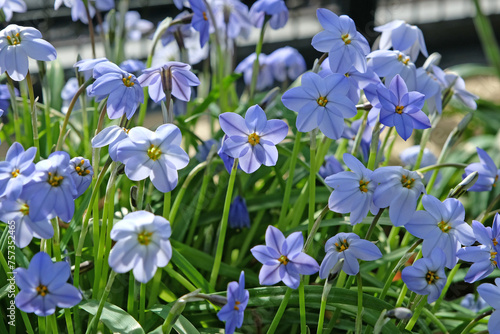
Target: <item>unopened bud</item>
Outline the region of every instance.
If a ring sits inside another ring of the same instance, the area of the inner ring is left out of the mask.
[[[423,67],[425,71],[430,72],[433,65],[439,65],[440,62],[442,57],[438,52],[435,52],[431,54],[424,63]]]
[[[328,283],[331,283],[337,276],[340,271],[343,268],[344,260],[343,258],[337,262],[331,270],[328,276]]]
[[[456,187],[451,190],[448,196],[448,198],[455,198],[457,199],[473,186],[477,180],[479,176],[478,172],[474,171],[462,180]]]
[[[386,311],[386,317],[391,318],[403,320],[411,318],[413,314],[411,310],[403,307],[400,307]]]

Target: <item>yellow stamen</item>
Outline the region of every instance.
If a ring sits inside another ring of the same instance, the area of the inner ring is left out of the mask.
[[[440,277],[434,272],[429,270],[425,277],[425,278],[428,283],[428,284],[432,284],[436,282]]]
[[[54,175],[50,172],[48,172],[48,176],[49,176],[47,181],[51,186],[56,187],[60,186],[64,177],[62,176],[57,176],[57,174]]]
[[[258,135],[255,132],[249,135],[248,136],[248,142],[253,146],[259,144],[260,140],[260,136]]]
[[[278,260],[281,264],[286,265],[288,264],[289,260],[285,255],[281,255],[279,259],[278,257]]]
[[[142,231],[144,232],[139,233],[137,238],[139,243],[139,244],[147,246],[151,241],[151,238],[153,234],[152,232]]]
[[[17,170],[12,171],[11,174],[13,178],[15,178],[20,174],[20,170],[19,169],[15,169]]]
[[[360,191],[364,192],[364,193],[368,192],[368,188],[367,187],[370,182],[371,181],[367,181],[361,180],[359,182],[359,187]]]
[[[348,244],[346,239],[343,239],[340,243],[339,245],[339,242],[334,243],[337,249],[338,252],[342,252],[348,249],[349,248],[349,244]]]
[[[47,287],[41,284],[36,288],[37,293],[43,297],[47,294],[48,294],[48,291]]]
[[[440,228],[442,232],[446,233],[450,233],[448,232],[453,228],[447,223],[449,222],[447,222],[442,221],[438,223],[438,227]]]
[[[122,80],[124,84],[126,87],[130,87],[134,86],[135,83],[132,80],[131,82],[132,75],[130,75],[126,78],[122,78]]]
[[[25,216],[29,214],[29,206],[25,203],[21,205],[20,212]]]
[[[403,113],[404,107],[399,105],[397,107],[396,105],[395,111],[396,113],[401,114]]]
[[[349,45],[351,42],[350,36],[349,34],[345,34],[341,36],[343,42],[347,45]]]
[[[318,105],[324,107],[325,107],[328,102],[328,101],[327,97],[320,96],[317,100]]]
[[[206,21],[208,21],[208,20],[206,12],[203,12],[202,15],[203,15],[203,19]]]
[[[415,180],[414,178],[408,179],[406,175],[402,175],[402,179],[401,180],[402,186],[407,188],[410,189],[413,187],[413,184]]]
[[[149,158],[155,161],[159,159],[162,153],[162,152],[159,147],[155,146],[152,143],[151,145],[147,152]]]

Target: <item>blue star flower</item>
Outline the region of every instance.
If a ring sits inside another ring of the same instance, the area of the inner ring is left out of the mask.
[[[238,0],[219,0],[211,2],[211,4],[219,35],[220,36],[226,36],[226,30],[228,39],[233,40],[240,36],[244,38],[248,38],[252,26],[249,15],[249,11],[247,5]]]
[[[370,150],[372,138],[372,126],[368,123],[366,125],[362,135],[361,140],[359,147],[358,152],[362,154],[364,161],[368,161],[369,157]],[[349,148],[351,149],[354,143],[356,136],[363,121],[363,119],[359,119],[352,122],[350,127],[348,126],[345,127],[341,137],[349,140]],[[380,139],[379,141],[378,148],[380,145]]]
[[[273,71],[270,63],[266,54],[261,53],[259,56],[259,72],[257,77],[256,88],[257,91],[261,91],[272,86],[275,79],[273,75]],[[252,80],[253,66],[256,56],[255,52],[247,57],[238,64],[234,71],[236,73],[243,73],[243,78],[246,85],[250,86]]]
[[[71,8],[71,13],[72,21],[75,22],[79,20],[84,24],[88,24],[88,18],[84,2],[81,0],[55,0],[54,7],[55,10],[58,10],[60,6],[64,3],[65,6]],[[95,15],[95,9],[89,2],[88,9],[90,17],[92,19]]]
[[[81,196],[87,189],[90,185],[92,181],[92,177],[94,173],[91,165],[88,159],[81,157],[76,157],[70,160],[70,170],[71,170],[70,174],[74,182],[76,187],[77,193],[76,197]]]
[[[273,75],[276,80],[280,82],[284,82],[288,80],[295,80],[302,74],[306,71],[306,65],[305,61],[303,57],[299,52],[299,51],[291,47],[287,46],[286,47],[280,48],[271,53],[267,58],[267,61],[271,68]]]
[[[165,218],[146,211],[137,211],[128,214],[120,221],[113,225],[110,236],[116,243],[110,252],[108,261],[111,268],[118,273],[123,273],[133,270],[135,279],[142,283],[147,283],[154,275],[158,267],[163,267],[167,265],[172,256],[172,248],[169,239],[171,232],[170,224]]]
[[[376,187],[376,183],[372,181],[371,177],[373,172],[365,167],[360,161],[350,154],[346,153],[343,155],[344,163],[352,170],[338,173],[325,178],[325,182],[334,189],[330,196],[328,205],[331,211],[342,213],[350,213],[350,224],[355,225],[362,221],[367,215],[371,207],[373,214],[378,211],[372,202],[373,193]]]
[[[372,175],[372,180],[379,184],[375,190],[373,196],[374,205],[380,208],[385,208],[389,206],[389,216],[394,226],[402,226],[409,222],[413,214],[416,210],[417,201],[421,193],[425,193],[425,188],[418,173],[413,171],[409,171],[399,166],[392,166],[388,167],[381,167],[375,170]]]
[[[211,23],[206,5],[202,0],[188,0],[194,15],[191,22],[191,26],[200,33],[200,44],[202,48],[208,41],[210,33],[210,25]]]
[[[117,155],[117,150],[118,146],[122,140],[128,138],[129,129],[123,128],[116,125],[113,125],[106,128],[99,132],[96,136],[92,138],[91,142],[92,148],[100,148],[109,145],[108,151],[110,156],[113,161],[119,161]]]
[[[402,77],[410,91],[416,90],[417,81],[416,80],[416,68],[415,64],[411,62],[410,58],[405,54],[399,51],[377,50],[367,55],[368,60],[367,61],[368,68],[375,72],[380,77],[384,77],[386,84],[392,81],[393,78],[398,74]]]
[[[302,132],[308,132],[318,127],[325,136],[332,139],[337,139],[341,137],[345,126],[344,119],[354,117],[357,113],[355,105],[346,95],[349,89],[349,83],[346,77],[342,74],[334,73],[322,79],[318,74],[307,72],[302,77],[301,86],[292,88],[283,94],[282,99],[283,104],[289,109],[298,112],[296,123],[298,130]]]
[[[500,278],[495,278],[495,285],[489,283],[485,283],[478,286],[477,291],[479,294],[487,303],[496,310],[492,313],[488,322],[488,329],[490,334],[499,334],[500,332]]]
[[[218,148],[219,148],[219,143],[214,139],[210,139],[205,141],[203,141],[199,146],[198,144],[197,151],[198,151],[195,157],[200,163],[206,161],[209,153],[210,153],[210,151],[214,145]]]
[[[269,24],[271,28],[276,30],[282,28],[287,23],[289,14],[285,2],[282,0],[259,0],[254,3],[250,9],[249,13],[250,19],[253,25],[258,28],[262,27],[266,15],[270,16]]]
[[[350,70],[353,65],[358,72],[366,72],[367,66],[365,57],[370,51],[370,47],[367,41],[361,34],[356,31],[355,23],[352,19],[345,15],[338,16],[329,10],[321,8],[317,10],[317,16],[320,23],[325,30],[320,32],[314,36],[311,43],[314,48],[321,52],[329,52],[329,57],[330,69],[335,73],[345,73]]]
[[[139,83],[144,87],[149,85],[149,95],[153,101],[158,102],[165,99],[165,90],[170,91],[173,96],[183,101],[189,101],[191,94],[191,86],[198,86],[200,82],[196,75],[190,71],[191,67],[190,65],[179,62],[171,61],[159,66],[149,68],[143,71],[143,74],[138,79]]]
[[[382,253],[375,244],[367,240],[362,239],[354,233],[339,233],[326,241],[325,250],[326,254],[319,271],[320,278],[324,279],[328,277],[329,273],[340,260],[345,259],[341,269],[348,275],[356,275],[359,271],[359,264],[358,259],[366,261],[373,261],[382,257]]]
[[[9,108],[11,103],[11,99],[10,92],[8,86],[9,85],[0,85],[0,109],[6,112]],[[18,89],[14,87],[14,90],[15,96],[20,96],[19,91]]]
[[[481,296],[477,296],[476,300],[476,295],[472,293],[470,293],[466,295],[465,296],[460,303],[460,306],[464,307],[474,312],[475,313],[476,313],[489,306],[486,302]]]
[[[411,25],[402,20],[395,20],[381,26],[375,27],[374,30],[382,33],[380,38],[379,47],[381,50],[393,48],[395,50],[399,50],[409,55],[414,62],[417,58],[420,51],[426,57],[428,57],[428,53],[426,47],[422,31],[417,26]]]
[[[424,240],[422,247],[422,252],[424,257],[429,257],[434,248],[439,248],[444,252],[446,259],[446,267],[453,268],[456,264],[458,260],[457,255],[457,251],[462,245],[471,245],[475,240],[472,228],[464,221],[465,217],[465,211],[463,205],[459,200],[453,198],[449,198],[442,202],[433,196],[429,195],[423,195],[422,202],[425,210],[415,212],[409,221],[405,224],[405,228],[413,235]]]
[[[344,169],[340,162],[332,155],[326,155],[324,161],[325,159],[324,164],[320,167],[318,172],[320,176],[324,179],[329,176],[335,174],[339,173],[344,171]]]
[[[399,156],[404,165],[413,168],[417,160],[420,150],[420,145],[415,145],[402,151]],[[421,168],[433,165],[437,163],[437,159],[435,155],[427,148],[425,148],[423,153],[422,158],[420,165],[420,169]],[[424,179],[428,182],[433,173],[434,172],[430,171],[424,174]],[[436,179],[436,183],[440,182],[441,176],[440,171]]]
[[[103,62],[96,65],[93,70],[93,77],[97,80],[86,89],[89,96],[96,96],[98,101],[108,98],[106,103],[108,118],[113,119],[120,118],[124,113],[129,120],[133,116],[138,106],[144,99],[143,90],[137,79],[134,75],[124,71],[114,64],[110,62]]]
[[[487,277],[496,267],[500,268],[499,262],[498,251],[499,249],[497,240],[500,240],[500,222],[499,215],[498,212],[495,216],[492,227],[486,227],[481,223],[477,221],[472,221],[472,227],[475,238],[482,245],[466,247],[459,249],[457,253],[457,257],[468,262],[473,262],[464,279],[465,282],[472,283]]]
[[[260,245],[256,246],[251,249],[252,254],[263,266],[259,274],[259,280],[261,285],[273,285],[281,281],[290,288],[295,289],[299,286],[300,280],[300,275],[311,275],[315,273],[319,270],[319,266],[315,260],[310,256],[302,252],[304,240],[301,232],[295,232],[289,235],[286,239],[281,231],[273,226],[269,226],[266,232],[265,240],[267,245]]]
[[[130,130],[127,137],[120,141],[116,153],[118,161],[122,161],[125,166],[125,173],[131,180],[136,181],[142,180],[149,177],[155,188],[164,193],[172,191],[176,187],[178,180],[178,175],[177,170],[186,167],[189,161],[189,158],[185,151],[180,147],[182,136],[178,127],[172,124],[163,124],[154,132],[143,127],[135,127]]]
[[[284,139],[288,132],[288,126],[283,120],[268,120],[265,113],[260,106],[254,105],[248,109],[244,119],[240,115],[230,112],[224,113],[219,116],[220,125],[222,129],[229,137],[224,141],[222,149],[228,155],[234,158],[239,158],[239,163],[243,171],[247,173],[253,173],[263,164],[267,166],[275,166],[278,158],[278,153],[276,145]]]
[[[240,328],[242,325],[244,316],[244,312],[248,303],[249,298],[249,294],[248,290],[245,290],[245,278],[243,270],[240,275],[239,282],[229,282],[227,290],[227,302],[217,314],[219,320],[226,322],[225,329],[225,333],[230,334],[234,333],[235,328]]]
[[[30,204],[29,214],[32,221],[36,221],[51,218],[53,213],[63,221],[68,222],[72,219],[75,208],[74,200],[77,194],[76,188],[72,177],[69,163],[70,157],[66,152],[56,151],[49,156],[48,159],[40,161],[36,165],[36,171],[30,182],[24,186],[23,191],[29,196]]]
[[[235,229],[250,228],[250,218],[248,210],[245,199],[240,196],[236,196],[230,206],[229,213],[228,221],[231,228]]]
[[[21,194],[21,196],[14,200],[5,199],[0,202],[0,221],[7,222],[14,222],[14,241],[16,246],[23,248],[29,245],[34,236],[39,239],[51,239],[53,236],[53,228],[50,220],[46,218],[39,220],[32,220],[29,215],[30,209],[30,201],[24,198],[29,197],[25,194]]]
[[[36,148],[34,147],[29,148],[25,151],[22,145],[18,142],[14,142],[7,152],[6,159],[5,161],[0,162],[0,197],[6,197],[10,199],[17,199],[21,193],[23,186],[29,182],[35,171],[35,167],[33,160],[36,154]]]
[[[22,0],[4,0],[0,6],[0,8],[3,12],[5,16],[5,21],[8,22],[12,19],[13,13],[13,12],[22,13],[26,12],[27,8],[26,3]]]
[[[130,59],[123,61],[119,66],[121,69],[127,72],[132,73],[136,73],[141,71],[145,69],[146,68],[144,62],[141,61],[136,59]]]
[[[416,88],[415,90],[425,95],[425,98],[427,103],[427,107],[430,113],[437,111],[438,113],[442,113],[442,89],[441,85],[437,82],[436,78],[427,70],[421,67],[416,70]]]
[[[161,36],[161,42],[163,46],[166,46],[177,39],[176,35],[179,36],[183,40],[188,37],[192,36],[194,29],[188,24],[176,24],[174,25],[170,25]],[[173,21],[181,21],[192,14],[187,11],[183,11],[175,17]]]
[[[16,81],[20,81],[24,79],[28,72],[29,58],[42,61],[51,61],[56,59],[57,53],[54,47],[49,43],[41,38],[41,33],[37,29],[30,27],[24,27],[12,24],[0,31],[0,70],[2,73],[6,71],[11,78]]]
[[[432,252],[429,257],[425,257],[418,260],[411,266],[404,268],[402,272],[402,280],[410,290],[420,295],[428,295],[427,303],[431,303],[437,300],[441,294],[442,290],[446,284],[446,278],[445,269],[446,257],[443,251],[439,248],[435,248]]]
[[[78,304],[82,299],[81,293],[72,285],[67,282],[71,272],[69,264],[66,261],[53,263],[49,255],[44,252],[39,252],[32,257],[28,269],[22,268],[16,268],[14,271],[16,283],[20,290],[15,299],[16,306],[21,310],[28,313],[35,313],[36,315],[45,317],[54,313],[56,306],[63,308],[69,308]]]
[[[390,127],[394,126],[401,137],[406,140],[410,137],[414,129],[423,129],[430,128],[431,124],[426,114],[421,110],[424,104],[425,95],[415,91],[409,92],[403,79],[397,74],[392,80],[388,90],[383,86],[377,89],[377,93],[379,102],[380,114],[380,123]]]
[[[462,176],[463,179],[473,172],[477,171],[479,175],[477,180],[474,185],[467,190],[475,192],[489,191],[496,186],[500,175],[500,169],[497,168],[492,158],[488,154],[487,152],[478,147],[477,148],[477,153],[479,157],[480,161],[479,163],[471,163],[465,168],[465,172]]]
[[[453,97],[459,100],[463,104],[469,108],[474,110],[478,108],[475,100],[479,99],[479,97],[469,92],[465,88],[465,83],[463,79],[459,76],[453,73],[445,73],[442,69],[437,66],[433,65],[432,68],[432,73],[437,80],[441,85],[443,90],[449,90],[453,93]]]

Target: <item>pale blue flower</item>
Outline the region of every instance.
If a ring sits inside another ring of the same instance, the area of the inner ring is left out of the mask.
[[[229,282],[227,290],[227,302],[217,314],[219,320],[226,322],[225,329],[225,334],[233,334],[236,328],[240,328],[242,325],[244,316],[244,312],[247,306],[249,298],[249,294],[248,290],[245,290],[245,276],[243,270],[240,275],[239,282]]]
[[[88,159],[81,157],[75,157],[69,161],[70,167],[70,174],[74,181],[77,192],[76,198],[77,197],[81,196],[87,189],[90,185],[92,181],[92,177],[94,173],[91,165]]]
[[[465,168],[465,172],[462,176],[463,179],[473,172],[477,171],[479,175],[477,180],[472,187],[467,190],[477,192],[485,191],[489,191],[496,187],[500,174],[500,169],[497,168],[493,159],[489,156],[487,152],[478,147],[476,147],[477,152],[480,162],[472,163]]]
[[[380,38],[379,47],[382,50],[391,48],[402,51],[406,54],[410,55],[410,57],[414,62],[417,58],[420,51],[426,57],[428,57],[428,53],[426,47],[422,31],[417,26],[411,25],[402,20],[395,20],[380,26],[375,27],[374,30],[382,33]]]
[[[488,322],[488,329],[490,334],[500,334],[500,278],[495,278],[495,285],[489,283],[485,283],[478,286],[477,291],[482,298],[492,307],[496,310],[492,313]]]
[[[22,145],[15,141],[10,147],[7,153],[5,161],[0,162],[0,197],[6,197],[13,200],[17,199],[21,193],[23,186],[30,181],[35,171],[35,164],[33,163],[36,153],[36,147],[30,147],[25,151]]]
[[[270,16],[269,23],[270,27],[275,30],[281,28],[287,23],[289,14],[285,2],[282,0],[259,0],[254,3],[250,9],[249,13],[250,19],[253,25],[258,28],[261,28],[264,22],[265,16]]]
[[[0,8],[3,12],[5,16],[5,21],[8,22],[11,20],[14,12],[21,13],[22,13],[26,12],[27,8],[26,3],[22,0],[4,0],[0,2]]]

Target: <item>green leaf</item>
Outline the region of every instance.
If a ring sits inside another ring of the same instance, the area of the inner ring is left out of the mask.
[[[178,333],[185,334],[195,334],[200,333],[193,324],[182,315],[179,315],[178,320],[174,323],[173,327]],[[164,319],[168,316],[168,314],[174,303],[169,304],[164,306],[160,305],[153,307],[150,311],[156,314]],[[148,334],[162,334],[162,325],[161,325]]]
[[[100,321],[101,321],[108,327],[110,331],[117,333],[138,334],[143,334],[145,333],[143,329],[139,323],[129,314],[118,306],[106,302],[103,309]],[[99,304],[98,300],[89,300],[80,303],[79,307],[89,313],[95,315],[97,311]]]
[[[180,244],[173,241],[175,240],[171,240],[173,246],[173,250],[172,263],[176,265],[186,276],[197,288],[201,288],[204,293],[214,292],[213,287],[209,283],[203,276],[176,248]]]

